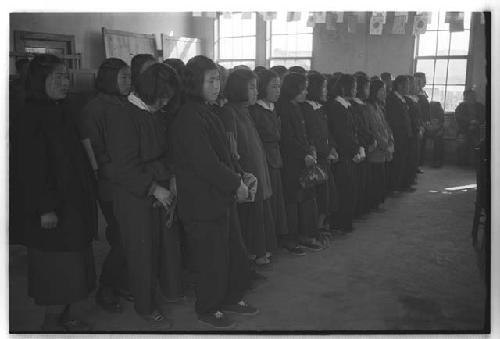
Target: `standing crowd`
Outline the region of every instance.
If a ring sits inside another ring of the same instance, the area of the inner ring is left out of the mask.
[[[188,280],[193,283],[196,299],[195,310],[199,320],[216,328],[227,328],[235,324],[227,314],[255,315],[260,311],[244,300],[245,293],[257,285],[279,247],[291,255],[302,256],[328,248],[331,240],[353,231],[353,220],[384,210],[381,206],[387,197],[413,191],[428,140],[433,140],[433,165],[442,165],[444,112],[439,103],[429,103],[425,90],[425,74],[399,75],[393,80],[387,72],[370,78],[364,72],[324,74],[297,66],[248,69],[241,65],[229,71],[201,54],[184,63],[176,58],[159,63],[151,55],[141,54],[133,57],[130,66],[118,58],[107,58],[99,68],[96,83],[97,95],[76,111],[66,98],[69,87],[68,72],[62,60],[52,55],[37,55],[27,66],[22,103],[14,109],[11,164],[11,220],[22,244],[28,246],[29,296],[47,308],[43,325],[45,331],[88,331],[90,326],[73,315],[71,306],[97,288],[92,245],[97,233],[98,205],[107,223],[106,236],[110,249],[104,261],[95,300],[107,312],[122,312],[121,298],[132,302],[138,315],[147,322],[168,327],[169,322],[159,307],[159,301],[174,302],[184,297]]]

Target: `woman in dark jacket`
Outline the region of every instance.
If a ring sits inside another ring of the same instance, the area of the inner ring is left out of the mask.
[[[314,188],[301,188],[299,180],[308,167],[313,166],[316,162],[314,146],[309,143],[309,139],[307,135],[305,121],[299,104],[305,101],[307,93],[307,79],[304,75],[296,73],[290,73],[285,76],[276,110],[281,119],[282,125],[281,153],[283,157],[283,179],[288,225],[288,233],[287,237],[290,243],[299,244],[313,251],[318,251],[323,248],[314,240],[318,236],[317,213],[317,207]]]
[[[119,295],[128,295],[128,282],[126,260],[121,239],[120,228],[113,211],[112,190],[112,185],[110,181],[99,168],[105,167],[111,160],[106,148],[107,125],[106,112],[113,109],[121,109],[126,105],[131,83],[130,78],[130,69],[122,59],[110,58],[104,61],[99,68],[96,82],[97,96],[90,101],[81,111],[80,131],[82,140],[86,149],[92,166],[98,177],[98,194],[99,204],[107,225],[106,232],[106,238],[111,248],[104,260],[100,280],[100,286],[96,295],[96,303],[109,312],[121,312],[122,308],[119,299]]]
[[[108,123],[107,150],[112,161],[100,171],[106,171],[113,184],[113,198],[114,210],[121,228],[123,243],[127,259],[131,292],[134,297],[135,310],[144,319],[153,323],[161,323],[168,326],[168,322],[158,308],[155,298],[155,290],[159,280],[162,291],[168,297],[168,275],[164,271],[168,266],[164,261],[169,259],[162,255],[165,244],[161,239],[169,227],[168,221],[172,212],[172,203],[175,198],[175,189],[172,183],[172,174],[167,156],[167,139],[164,125],[158,112],[164,106],[179,92],[179,80],[173,69],[166,65],[157,63],[145,68],[137,77],[134,87],[134,91],[129,97],[129,102],[123,107],[116,107],[107,113]],[[181,277],[177,275],[176,279],[180,281]]]
[[[255,104],[257,97],[256,75],[251,71],[239,69],[232,72],[229,76],[225,91],[228,102],[224,106],[221,112],[220,117],[224,124],[229,140],[234,140],[233,157],[238,160],[244,172],[250,173],[257,178],[257,189],[253,201],[240,203],[238,207],[242,234],[248,251],[257,265],[265,265],[270,263],[270,257],[276,246],[276,238],[274,221],[272,216],[270,200],[272,193],[271,182],[263,145],[254,123],[249,113],[248,107]]]
[[[365,114],[367,107],[365,102],[369,95],[369,90],[370,82],[367,76],[360,74],[356,77],[356,96],[349,99],[351,104],[352,112],[360,146],[364,148],[365,153],[375,148],[376,146],[376,140],[373,135],[369,130],[365,118]],[[367,188],[369,173],[369,167],[366,159],[354,165],[356,173],[356,179],[358,184],[358,188],[355,214],[358,216],[365,214],[369,211]]]
[[[328,86],[328,100],[325,106],[328,122],[329,130],[336,142],[339,161],[335,166],[335,175],[339,197],[339,208],[333,220],[333,227],[341,232],[353,232],[352,221],[354,216],[357,188],[354,165],[362,160],[364,155],[362,148],[359,144],[356,131],[355,123],[351,109],[351,105],[347,98],[356,96],[356,80],[352,75],[342,74],[336,80],[332,80]]]
[[[95,271],[91,243],[97,232],[97,215],[94,177],[71,116],[64,105],[69,85],[67,70],[62,60],[52,55],[38,55],[30,63],[26,85],[27,93],[26,104],[16,120],[15,135],[16,142],[15,157],[17,171],[14,184],[16,193],[14,220],[24,228],[24,242],[28,248],[28,283],[29,295],[34,298],[36,304],[46,306],[46,311],[43,329],[50,331],[89,331],[89,326],[70,315],[70,305],[87,297],[89,292],[95,288]]]
[[[218,97],[220,88],[219,72],[212,60],[201,55],[193,58],[187,63],[186,87],[187,101],[182,108],[173,126],[172,143],[177,181],[179,215],[186,231],[189,254],[192,258],[196,277],[195,289],[196,297],[195,309],[199,320],[216,328],[228,328],[234,324],[223,312],[235,312],[241,314],[255,314],[259,311],[242,300],[243,294],[249,284],[249,269],[246,265],[245,251],[238,240],[241,236],[232,222],[234,204],[237,198],[244,199],[248,197],[248,189],[242,180],[242,173],[235,170],[223,124],[215,113],[212,105]]]
[[[289,244],[286,240],[286,235],[288,232],[281,170],[283,166],[283,160],[280,152],[281,128],[281,121],[275,109],[275,103],[279,99],[280,91],[280,79],[278,74],[271,70],[263,70],[258,75],[258,99],[255,105],[250,108],[250,112],[265,149],[272,190],[271,202],[273,217],[276,229],[276,233],[279,237],[280,245],[287,249],[292,253],[297,255],[301,255],[305,254],[303,250],[293,244]]]
[[[408,167],[409,151],[409,142],[412,135],[411,121],[409,113],[409,109],[406,101],[404,97],[409,91],[408,77],[400,75],[394,80],[393,87],[393,91],[387,96],[385,109],[386,119],[392,131],[395,144],[395,149],[393,159],[390,168],[390,189],[396,193],[402,191],[412,191],[407,180],[409,171]]]
[[[305,122],[309,143],[315,147],[317,155],[318,165],[326,171],[329,181],[325,183],[316,186],[316,196],[318,207],[319,216],[318,221],[318,226],[322,231],[328,234],[330,227],[328,224],[329,216],[335,209],[335,196],[336,192],[333,179],[332,164],[338,160],[338,155],[335,149],[333,139],[329,132],[326,114],[323,106],[327,99],[327,81],[325,77],[319,73],[314,71],[310,71],[308,77],[307,100],[301,106]]]

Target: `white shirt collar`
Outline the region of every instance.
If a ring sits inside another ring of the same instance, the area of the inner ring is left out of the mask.
[[[256,103],[265,109],[270,111],[274,111],[274,103],[270,102],[268,103],[262,100],[263,99],[258,99]]]
[[[133,92],[128,95],[128,101],[137,107],[143,110],[150,112],[150,107],[145,103],[138,97]]]
[[[397,97],[404,103],[406,103],[406,102],[403,96],[396,91],[393,91],[393,92],[396,96]]]
[[[315,101],[307,100],[305,101],[312,106],[313,110],[317,110],[321,108],[322,106],[321,104]]]
[[[346,100],[342,97],[341,96],[337,96],[335,99],[335,101],[339,102],[343,107],[347,109],[348,108],[349,108],[351,104]]]
[[[407,95],[406,97],[410,98],[413,102],[417,103],[419,99],[418,98],[416,95]]]
[[[419,89],[418,95],[422,95],[426,97],[428,97],[427,93],[422,89],[420,91]]]
[[[365,105],[365,101],[364,103],[360,98],[356,97],[355,96],[352,100],[357,103],[363,105]]]

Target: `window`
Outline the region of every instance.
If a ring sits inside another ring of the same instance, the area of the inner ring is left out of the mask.
[[[255,66],[256,48],[256,13],[233,13],[230,18],[225,18],[221,14],[215,22],[215,30],[216,34],[215,45],[215,58],[218,63],[227,68],[231,68],[237,65],[247,65],[253,70]]]
[[[287,22],[287,12],[279,12],[276,19],[271,21],[267,22],[266,37],[266,56],[270,67],[277,65],[283,65],[287,67],[298,65],[303,67],[308,70],[311,68],[312,51],[313,43],[313,27],[307,27],[307,22],[308,12],[301,12],[301,17],[299,21]]]
[[[432,12],[431,24],[428,24],[426,33],[420,34],[416,40],[415,57],[415,68],[416,72],[422,72],[426,74],[427,84],[424,90],[426,91],[432,101],[439,101],[446,112],[454,112],[455,109],[462,100],[462,94],[466,85],[466,73],[469,50],[470,30],[471,12],[464,12],[464,31],[460,32],[449,32],[449,23],[445,23],[446,12]]]

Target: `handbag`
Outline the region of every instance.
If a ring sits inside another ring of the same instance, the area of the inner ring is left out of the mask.
[[[305,189],[314,187],[314,186],[325,183],[327,182],[328,178],[327,172],[322,168],[318,164],[313,165],[313,166],[306,168],[302,174],[299,178],[299,182],[301,187]]]

